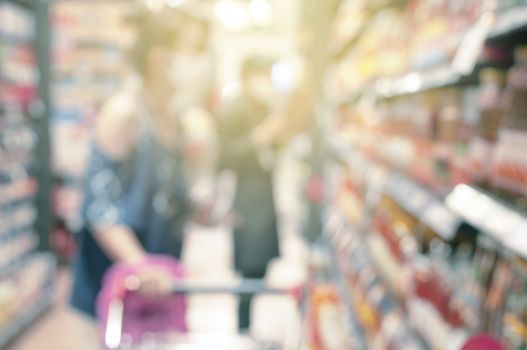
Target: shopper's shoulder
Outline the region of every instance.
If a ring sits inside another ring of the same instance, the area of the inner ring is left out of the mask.
[[[124,157],[128,154],[135,148],[141,126],[138,111],[139,109],[137,103],[133,98],[126,94],[116,94],[108,99],[101,109],[96,119],[95,137],[98,142],[106,152],[118,158]]]
[[[110,97],[102,107],[99,113],[98,119],[103,120],[107,120],[121,122],[128,122],[137,119],[137,115],[138,107],[137,99],[130,93],[126,92],[120,92]]]

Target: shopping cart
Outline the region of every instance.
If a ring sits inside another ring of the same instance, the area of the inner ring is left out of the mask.
[[[206,286],[185,282],[183,271],[175,261],[167,258],[158,258],[150,264],[160,264],[167,268],[180,280],[173,286],[172,295],[162,299],[149,298],[138,294],[136,283],[126,283],[127,277],[133,276],[133,270],[115,268],[105,277],[105,286],[98,301],[98,307],[105,349],[185,349],[268,350],[280,349],[289,350],[296,350],[301,348],[301,324],[298,325],[296,339],[288,339],[285,344],[273,344],[259,342],[247,335],[201,334],[189,334],[185,318],[187,308],[186,297],[190,295],[201,295],[208,294],[212,295],[227,294],[240,295],[289,295],[297,301],[301,312],[305,308],[304,287],[281,289],[268,287],[261,279],[244,279],[232,286]],[[136,308],[135,312],[130,313],[127,307]]]

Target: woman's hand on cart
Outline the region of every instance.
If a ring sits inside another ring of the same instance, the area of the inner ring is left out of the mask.
[[[126,289],[129,291],[136,291],[146,296],[157,297],[162,297],[170,295],[172,292],[175,281],[171,273],[166,268],[159,266],[151,266],[147,265],[142,267],[134,274],[127,277],[125,281]]]

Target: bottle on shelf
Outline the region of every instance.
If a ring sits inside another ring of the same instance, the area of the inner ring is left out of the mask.
[[[492,184],[509,195],[520,197],[527,195],[527,156],[524,151],[527,146],[527,46],[520,46],[515,49],[515,63],[509,72],[502,105],[504,117],[501,129],[499,133],[497,146],[492,161],[492,172],[491,174]],[[520,206],[523,202],[520,199],[516,204]]]
[[[514,350],[523,350],[527,349],[527,263],[524,259],[516,258],[512,268],[512,277],[505,303],[503,315],[501,334],[507,349]]]

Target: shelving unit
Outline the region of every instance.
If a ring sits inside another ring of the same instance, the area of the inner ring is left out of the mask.
[[[55,261],[53,257],[49,255],[37,255],[24,258],[13,268],[8,277],[2,276],[2,293],[16,293],[18,298],[9,305],[3,305],[3,312],[8,313],[12,317],[6,322],[2,317],[0,329],[0,347],[4,347],[18,335],[20,334],[48,309],[53,302],[55,295],[54,277],[56,273],[55,266]],[[20,293],[25,298],[24,302],[20,302]]]
[[[509,36],[517,32],[527,29],[527,4],[517,8],[510,9],[501,15],[499,15],[494,25],[491,29],[488,36],[488,40],[498,40],[501,38]]]
[[[349,224],[329,203],[326,207],[326,234],[335,266],[335,271],[342,298],[349,309],[351,322],[354,322],[354,336],[357,340],[357,349],[368,349],[376,347],[385,348],[391,345],[396,344],[407,349],[425,349],[424,342],[409,326],[402,317],[403,304],[390,281],[384,277],[380,268],[369,253],[368,241],[363,232]],[[364,314],[364,310],[381,305],[384,310],[378,317],[358,316]],[[368,290],[375,290],[374,296],[368,295]],[[372,323],[376,323],[375,332],[371,329]]]
[[[47,130],[50,107],[46,94],[48,81],[46,57],[47,2],[43,1],[29,1],[1,0],[0,5],[0,348],[4,348],[15,336],[19,334],[51,305],[54,285],[55,264],[53,256],[47,253],[49,234],[49,188],[47,182],[49,175],[49,146]]]
[[[325,131],[326,147],[329,153],[327,187],[333,189],[328,195],[328,210],[345,222],[339,230],[340,239],[330,235],[336,254],[348,257],[338,260],[341,274],[352,281],[351,287],[365,294],[366,301],[387,293],[397,303],[414,343],[424,349],[445,348],[457,349],[475,333],[486,333],[502,342],[507,349],[521,349],[527,339],[520,326],[526,324],[527,300],[523,299],[527,256],[527,214],[521,205],[526,193],[518,183],[519,175],[509,184],[496,169],[500,159],[497,150],[504,154],[503,131],[491,142],[477,138],[487,124],[489,99],[488,79],[501,76],[495,73],[485,75],[487,67],[503,71],[511,66],[513,49],[527,42],[521,35],[527,28],[524,13],[527,4],[517,1],[507,9],[500,6],[494,15],[483,4],[479,15],[477,1],[471,9],[458,7],[454,15],[451,11],[455,4],[415,0],[403,6],[387,0],[385,9],[371,11],[364,28],[354,37],[349,54],[341,53],[331,69],[326,85],[329,114],[334,116],[331,127]],[[370,310],[350,309],[363,324],[366,334],[378,334],[386,313],[382,306],[373,304]],[[430,31],[450,26],[464,29],[433,37]],[[360,283],[361,273],[378,282]],[[435,54],[421,61],[424,47]],[[349,258],[349,245],[361,252]],[[518,71],[522,54],[517,54],[514,68]],[[434,64],[419,65],[430,58],[437,59]],[[354,5],[367,11],[369,2]],[[425,32],[430,35],[428,43],[420,35]],[[407,349],[397,342],[392,349]],[[522,135],[512,135],[518,143]],[[414,18],[417,8],[421,17]],[[422,20],[430,16],[430,24]],[[397,49],[409,51],[395,54]],[[391,25],[379,25],[383,20]],[[402,56],[408,61],[401,65]],[[392,58],[383,60],[382,54]],[[377,323],[367,321],[373,317]]]
[[[128,69],[127,60],[133,37],[133,31],[129,21],[134,8],[128,1],[100,1],[78,0],[73,1],[59,0],[52,3],[50,7],[52,45],[51,74],[51,99],[54,105],[50,126],[53,137],[52,147],[53,151],[52,170],[54,181],[53,191],[55,197],[53,210],[57,220],[54,224],[63,232],[75,232],[80,225],[79,208],[82,201],[82,194],[80,181],[88,160],[92,130],[98,110],[104,101],[122,86]],[[62,245],[56,243],[55,248],[63,260],[68,260],[74,252],[74,240],[71,235],[53,241],[62,241],[69,238],[69,243]],[[94,28],[104,28],[104,30],[94,30]]]

